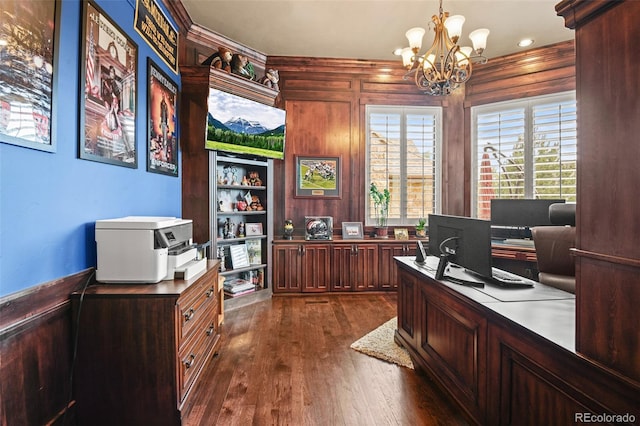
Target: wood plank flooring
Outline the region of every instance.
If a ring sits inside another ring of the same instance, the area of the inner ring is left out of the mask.
[[[464,416],[428,378],[411,370],[370,357],[349,348],[350,344],[396,315],[396,294],[360,294],[356,295],[322,295],[298,297],[275,296],[271,299],[225,313],[219,353],[203,373],[202,388],[185,423],[191,426],[228,425],[343,425],[347,426],[398,425],[468,425]]]

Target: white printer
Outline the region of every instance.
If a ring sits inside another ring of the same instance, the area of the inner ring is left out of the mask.
[[[198,259],[198,251],[192,243],[192,220],[167,217],[130,216],[121,218],[96,221],[97,265],[96,280],[105,283],[155,283],[167,279],[181,278],[189,279],[206,269],[206,258]]]

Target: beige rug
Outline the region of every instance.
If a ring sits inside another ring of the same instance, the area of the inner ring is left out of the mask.
[[[355,350],[374,357],[412,369],[414,368],[408,352],[403,348],[395,343],[394,338],[394,334],[397,327],[397,317],[394,317],[374,330],[353,343],[350,347]]]

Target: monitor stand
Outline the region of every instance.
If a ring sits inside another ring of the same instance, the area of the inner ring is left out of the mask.
[[[465,268],[449,262],[448,255],[442,253],[436,273],[435,278],[439,280],[447,280],[458,284],[476,287],[484,287],[485,283],[480,278],[466,270]]]

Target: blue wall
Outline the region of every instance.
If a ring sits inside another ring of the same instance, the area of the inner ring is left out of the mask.
[[[146,172],[146,104],[147,57],[151,57],[166,73],[179,83],[179,78],[167,67],[133,28],[135,0],[102,0],[95,3],[132,38],[138,46],[138,98],[136,123],[138,168],[133,169],[78,159],[79,93],[79,52],[81,28],[81,0],[62,0],[61,5],[61,20],[57,27],[60,32],[59,66],[54,72],[54,94],[58,101],[56,124],[57,153],[51,153],[0,143],[0,297],[12,293],[95,266],[96,258],[94,220],[132,215],[181,216],[181,178]]]

